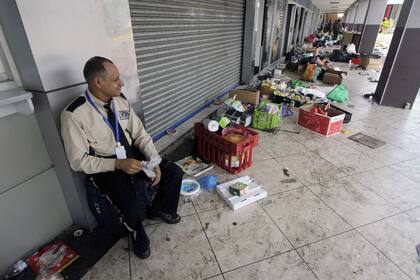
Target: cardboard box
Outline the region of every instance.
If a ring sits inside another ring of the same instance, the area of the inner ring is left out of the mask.
[[[318,53],[318,48],[316,47],[307,47],[305,53],[313,53],[313,54],[315,57]]]
[[[243,103],[248,103],[257,105],[259,104],[260,92],[261,91],[256,90],[256,91],[244,89],[238,89],[234,90],[229,93],[229,97],[232,98],[236,95],[236,100],[238,100],[242,102]]]
[[[342,43],[341,41],[342,46],[346,46],[350,44],[353,40],[353,33],[351,32],[344,32],[343,34]]]
[[[314,105],[307,105],[299,108],[299,113],[298,120],[297,124],[302,127],[306,128],[322,135],[329,137],[337,134],[341,131],[343,123],[345,116],[345,114],[337,109],[331,108],[327,110],[328,116],[316,113],[312,113],[311,110]]]
[[[378,70],[382,65],[382,59],[380,58],[375,58],[367,56],[362,56],[361,59],[360,65],[362,69],[367,70]]]
[[[339,74],[334,73],[326,72],[323,77],[323,81],[324,83],[333,85],[340,84],[342,81],[342,76]]]

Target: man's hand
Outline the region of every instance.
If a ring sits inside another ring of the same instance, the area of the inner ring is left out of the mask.
[[[119,169],[128,174],[131,175],[135,174],[141,171],[143,167],[140,161],[133,159],[122,159],[118,160],[118,158],[115,162],[115,169]]]
[[[158,164],[155,168],[154,166],[154,171],[156,175],[156,177],[152,179],[152,187],[155,187],[158,183],[159,185],[159,183],[161,179],[161,171],[159,166]]]

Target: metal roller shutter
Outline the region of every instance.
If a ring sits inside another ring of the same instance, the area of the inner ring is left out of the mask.
[[[244,10],[244,0],[157,0],[130,0],[130,9],[136,52],[141,93],[143,100],[143,108],[146,126],[149,133],[155,136],[183,118],[191,114],[208,101],[216,97],[226,90],[238,84],[240,80],[242,53]]]

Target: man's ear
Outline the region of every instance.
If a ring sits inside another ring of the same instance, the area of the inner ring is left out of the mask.
[[[93,81],[94,86],[98,88],[101,88],[103,80],[102,82],[102,79],[99,77],[101,76],[98,76],[94,78]]]

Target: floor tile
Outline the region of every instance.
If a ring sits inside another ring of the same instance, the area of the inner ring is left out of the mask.
[[[299,154],[295,155],[276,159],[279,163],[290,170],[291,175],[296,177],[299,181],[307,185],[314,183],[337,179],[338,178],[346,176],[346,174],[341,171],[331,163],[312,152],[306,152]]]
[[[420,207],[418,207],[413,209],[412,209],[406,212],[407,214],[416,219],[420,222]]]
[[[416,272],[416,268],[420,266],[417,260],[417,253],[415,248],[418,243],[420,243],[420,222],[416,221],[405,214],[400,214],[365,226],[359,229],[360,232],[401,269],[414,279],[419,277]]]
[[[371,148],[358,143],[351,140],[349,140],[348,146],[357,150],[372,158],[378,162],[382,163],[384,165],[388,165],[396,163],[413,159],[417,157],[417,155],[407,152],[402,149],[391,144],[385,144],[384,146],[374,149]]]
[[[127,238],[122,238],[86,273],[82,280],[96,280],[115,279],[128,280],[130,279],[129,270],[129,261],[127,247],[128,249],[128,242]]]
[[[399,212],[399,210],[391,205],[391,204],[361,184],[353,177],[347,177],[341,179],[320,184],[309,186],[309,188],[342,217],[353,226],[355,227],[369,223],[390,216]]]
[[[377,250],[355,231],[351,231],[313,244],[298,250],[303,258],[312,269],[320,280],[335,279],[345,280],[374,279],[388,280],[389,279],[410,279],[402,272],[390,261]]]
[[[420,138],[411,134],[402,132],[400,133],[388,130],[384,136],[383,136],[385,140],[386,141],[406,151],[407,152],[420,156]]]
[[[307,148],[307,149],[312,150],[320,149],[326,147],[341,145],[342,143],[338,141],[336,136],[327,137],[306,129],[304,128],[299,127],[298,131],[301,133],[297,134],[290,134],[290,136]]]
[[[299,189],[290,191],[269,197],[263,200],[261,204],[293,245],[297,247],[314,242],[347,230],[351,228],[343,219],[336,215],[333,211],[306,188]]]
[[[259,161],[269,159],[273,157],[269,154],[259,146],[258,146],[253,149],[252,158],[253,163]]]
[[[198,213],[225,207],[229,207],[226,203],[216,191],[214,188],[213,190],[209,191],[203,190],[197,197],[193,199],[193,203]]]
[[[296,154],[303,152],[307,150],[304,146],[296,142],[296,140],[290,136],[286,134],[278,134],[276,135],[271,135],[260,138],[260,147],[263,149],[274,158],[286,156]]]
[[[201,279],[208,278],[221,273],[204,233],[200,223],[196,215],[192,215],[183,218],[179,224],[173,225],[162,223],[145,228],[151,241],[151,255],[148,259],[144,260],[134,257],[131,262],[133,279]]]
[[[279,164],[276,160],[272,159],[262,161],[254,162],[252,166],[239,174],[237,176],[244,176],[248,175],[254,179],[255,179],[257,183],[262,184],[269,195],[301,187],[302,185],[293,175],[289,174],[289,176],[285,175],[283,169],[284,167]]]
[[[181,195],[178,207],[178,213],[181,217],[193,214],[195,214],[195,210],[193,205],[191,201],[184,199]]]
[[[420,184],[420,158],[417,159],[408,161],[392,165],[391,168],[405,175],[409,178],[415,181]]]
[[[224,280],[223,276],[221,275],[217,275],[219,276],[210,277],[212,278],[208,278],[205,280]]]
[[[402,210],[407,210],[415,207],[420,206],[420,192],[419,183],[411,180],[403,174],[388,167],[385,167],[354,176],[354,178],[373,191],[395,205]]]
[[[323,158],[334,164],[337,168],[350,175],[370,170],[383,166],[384,165],[371,158],[345,145],[328,148],[320,149],[315,152]]]
[[[235,211],[221,209],[199,213],[200,218],[206,230],[207,235],[221,267],[224,272],[268,257],[276,255],[291,249],[290,245],[269,217],[257,202]]]
[[[294,250],[275,257],[255,263],[233,271],[229,272],[224,275],[226,280],[270,280],[274,279],[279,280],[306,280],[317,279]]]

